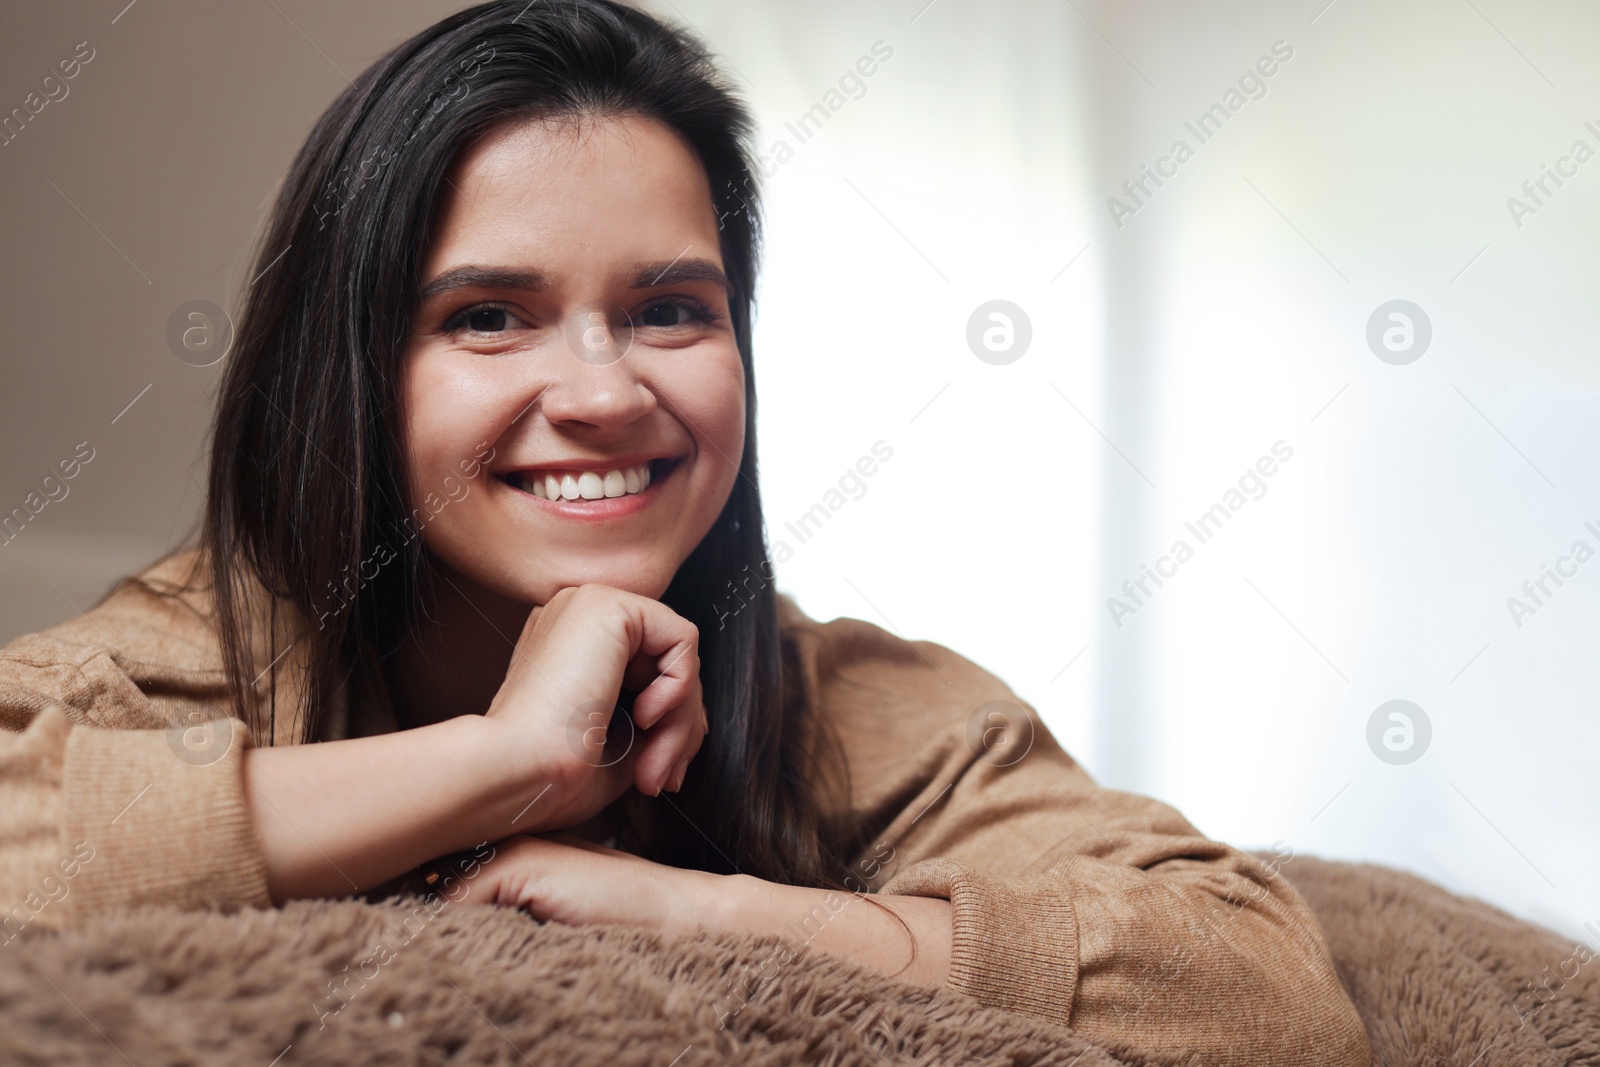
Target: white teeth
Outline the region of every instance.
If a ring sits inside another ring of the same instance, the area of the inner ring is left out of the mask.
[[[533,495],[550,500],[593,500],[631,495],[642,491],[652,484],[649,463],[642,463],[631,466],[602,472],[592,470],[561,472],[521,472],[514,477],[514,483]]]

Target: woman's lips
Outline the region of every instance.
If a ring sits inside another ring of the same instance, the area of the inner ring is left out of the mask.
[[[659,494],[658,486],[676,467],[678,460],[664,459],[613,468],[584,470],[552,468],[541,468],[508,472],[499,478],[518,492],[519,496],[545,512],[581,519],[608,519],[634,513],[648,506]]]

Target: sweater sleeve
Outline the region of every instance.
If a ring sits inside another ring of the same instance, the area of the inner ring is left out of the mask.
[[[270,905],[263,857],[250,820],[243,775],[243,752],[252,744],[247,726],[235,718],[181,714],[174,703],[153,701],[117,662],[114,650],[30,635],[0,651],[0,806],[0,940],[8,941],[27,926],[60,927],[111,906],[156,903],[186,907]]]
[[[1269,863],[1199,835],[1174,809],[1155,800],[1097,787],[1037,725],[1032,751],[1010,768],[973,760],[894,847],[894,866],[882,892],[940,897],[952,901],[953,932],[950,985],[983,1003],[1063,1023],[1116,1051],[1164,1062],[1219,1064],[1319,1064],[1366,1067],[1370,1058],[1364,1028],[1338,979],[1313,913],[1280,872],[1282,858]]]
[[[850,785],[861,854],[872,857],[856,869],[875,892],[947,898],[952,906],[951,987],[985,1004],[1062,1023],[1141,1063],[1368,1066],[1371,1054],[1363,1025],[1341,984],[1315,915],[1282,873],[1293,852],[1265,861],[1205,837],[1170,806],[1155,799],[1101,787],[1058,745],[1031,709],[991,674],[936,643],[903,641],[857,620],[823,624],[812,678],[850,756]]]

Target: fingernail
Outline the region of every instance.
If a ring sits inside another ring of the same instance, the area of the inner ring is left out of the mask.
[[[675,769],[671,791],[678,792],[681,788],[686,772],[688,760],[684,760],[679,763]]]

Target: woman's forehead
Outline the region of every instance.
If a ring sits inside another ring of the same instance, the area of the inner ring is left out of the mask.
[[[591,241],[639,232],[671,229],[713,238],[717,230],[708,179],[697,155],[681,136],[658,122],[634,116],[591,117],[579,122],[527,121],[489,133],[462,153],[442,193],[442,236],[459,236],[477,231],[516,230],[549,238],[575,236]]]

